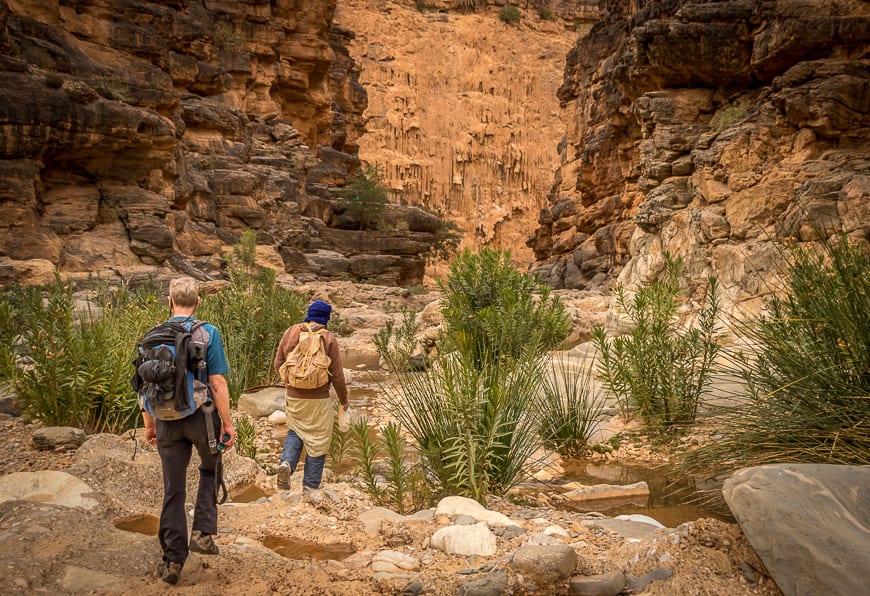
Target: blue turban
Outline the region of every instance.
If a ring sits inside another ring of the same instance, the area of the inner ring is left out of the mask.
[[[307,313],[306,322],[315,322],[325,326],[328,322],[330,318],[332,308],[330,304],[321,300],[315,300],[308,308]]]

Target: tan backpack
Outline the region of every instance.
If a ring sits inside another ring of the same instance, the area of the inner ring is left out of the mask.
[[[310,324],[306,325],[300,333],[299,341],[292,351],[288,354],[285,361],[279,368],[279,374],[285,386],[302,389],[310,389],[322,387],[329,382],[329,367],[331,363],[331,359],[326,353],[322,334],[323,328],[312,330]]]

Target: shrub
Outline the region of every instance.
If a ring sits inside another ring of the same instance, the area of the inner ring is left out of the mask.
[[[555,347],[566,338],[570,330],[570,320],[559,298],[552,294],[552,290],[532,276],[519,272],[512,266],[509,252],[484,248],[476,254],[466,249],[452,262],[447,279],[439,284],[444,296],[442,311],[446,334],[445,350],[458,349],[466,353],[479,365],[487,354],[498,360],[519,357],[530,345],[532,353],[542,353]]]
[[[433,491],[438,494],[462,494],[483,502],[488,494],[503,494],[520,479],[523,465],[539,446],[538,399],[543,354],[563,340],[571,325],[561,301],[533,277],[519,273],[510,265],[510,253],[485,249],[476,255],[467,250],[453,262],[448,277],[441,286],[444,296],[442,311],[445,330],[439,342],[440,359],[422,373],[411,372],[408,367],[397,367],[398,388],[386,387],[392,412],[414,441]],[[409,352],[413,334],[408,333],[405,355]],[[381,349],[389,345],[386,339],[380,339]]]
[[[133,356],[132,345],[153,323],[163,309],[154,296],[146,291],[133,293],[125,288],[111,290],[104,285],[97,285],[93,304],[77,309],[73,285],[59,280],[44,287],[18,288],[11,291],[10,301],[20,317],[18,325],[22,355],[28,364],[14,374],[14,386],[27,412],[47,425],[74,426],[91,433],[107,432],[118,433],[134,427],[139,417],[139,407],[129,384]]]
[[[539,16],[542,20],[550,21],[555,19],[551,9],[547,7],[540,7],[536,10]]]
[[[383,182],[381,171],[379,166],[368,165],[351,180],[349,184],[340,191],[339,207],[351,217],[359,222],[359,230],[373,229],[379,220],[387,202],[387,189]]]
[[[521,14],[519,8],[513,5],[505,5],[498,11],[498,18],[504,22],[510,24],[518,24],[521,18]]]
[[[278,379],[272,365],[276,348],[286,328],[295,322],[302,320],[306,306],[306,299],[301,295],[276,285],[274,270],[256,266],[255,231],[249,230],[243,233],[231,253],[225,256],[229,266],[229,288],[204,298],[196,314],[197,318],[212,323],[220,330],[229,367],[227,378],[232,407],[236,405],[242,392],[260,385],[277,383]]]
[[[10,294],[5,293],[0,296],[0,381],[13,381],[16,373],[16,358],[15,347],[20,331],[17,321],[20,316],[10,299]]]
[[[204,298],[196,314],[197,318],[208,321],[217,326],[221,333],[230,371],[227,377],[232,406],[236,404],[242,392],[253,387],[277,383],[277,375],[272,367],[275,351],[283,333],[290,324],[300,321],[305,313],[306,299],[301,295],[276,285],[273,279],[267,277],[252,281],[244,277],[233,277],[229,288],[218,293]]]
[[[540,412],[540,433],[545,446],[558,452],[564,456],[580,456],[586,449],[591,435],[596,429],[596,425],[604,406],[604,400],[592,390],[592,369],[574,366],[565,357],[557,357],[551,362],[542,378]]]
[[[713,362],[719,350],[714,332],[719,313],[718,283],[710,277],[706,299],[708,304],[699,314],[697,329],[682,330],[676,320],[680,294],[679,279],[682,267],[682,259],[665,254],[666,270],[665,278],[640,289],[630,301],[623,288],[616,289],[616,304],[632,321],[633,329],[628,335],[609,340],[603,327],[595,327],[593,340],[599,353],[599,377],[607,391],[615,396],[625,418],[636,408],[649,430],[669,430],[694,421],[704,392],[712,373]]]
[[[749,102],[747,100],[740,103],[735,103],[724,108],[717,114],[716,132],[720,132],[733,125],[743,120],[747,117],[749,112],[748,107]]]
[[[463,232],[461,227],[453,221],[442,219],[440,224],[434,235],[434,240],[427,254],[427,262],[435,265],[439,261],[445,261],[451,258],[455,253],[462,239]]]
[[[416,319],[416,313],[410,307],[402,307],[402,322],[397,328],[391,319],[374,337],[373,341],[378,352],[392,371],[409,371],[418,368],[412,364],[417,347],[416,335],[419,330],[420,326]]]
[[[786,287],[780,296],[770,302],[767,313],[738,325],[737,333],[748,339],[749,350],[728,353],[731,366],[744,377],[746,400],[713,420],[719,435],[716,441],[685,455],[680,465],[689,472],[726,473],[742,467],[778,462],[795,462],[870,465],[870,282],[870,252],[850,243],[845,237],[823,241],[819,250],[792,246],[787,253]]]

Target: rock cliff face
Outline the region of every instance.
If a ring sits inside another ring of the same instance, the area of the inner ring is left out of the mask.
[[[576,27],[590,27],[586,20],[598,17],[595,0],[564,2],[519,2],[520,24],[506,24],[497,15],[504,2],[422,2],[374,2],[339,0],[335,22],[356,32],[349,51],[361,68],[360,81],[369,95],[364,134],[359,139],[361,159],[381,166],[395,201],[425,207],[455,222],[462,229],[463,245],[474,248],[485,246],[510,249],[518,266],[527,267],[535,258],[525,242],[534,228],[559,164],[557,146],[564,133],[556,92],[561,84],[566,55],[578,36]]]
[[[870,3],[854,0],[807,1],[803,0],[713,2],[689,0],[603,0],[601,21],[570,51],[559,97],[569,126],[561,150],[561,165],[534,238],[529,242],[537,258],[536,266],[555,287],[603,288],[617,281],[630,287],[653,279],[662,269],[665,250],[685,257],[687,275],[698,285],[710,273],[719,277],[730,301],[751,309],[766,292],[779,255],[774,242],[789,237],[805,243],[833,233],[846,233],[864,243],[870,238]]]
[[[289,272],[304,277],[339,277],[402,284],[419,282],[423,274],[423,257],[440,222],[419,210],[397,207],[389,214],[393,221],[406,221],[402,232],[357,232],[347,217],[337,217],[335,193],[359,164],[355,139],[360,136],[366,95],[357,80],[358,71],[346,48],[354,33],[332,25],[335,1],[307,2],[288,0],[180,0],[169,2],[118,0],[0,0],[0,272],[2,280],[41,281],[54,269],[71,274],[108,271],[125,276],[137,270],[168,266],[204,278],[221,275],[221,253],[247,229],[254,228],[265,255]]]

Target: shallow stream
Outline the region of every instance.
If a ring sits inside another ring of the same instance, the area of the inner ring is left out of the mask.
[[[668,527],[675,527],[682,523],[708,517],[730,522],[734,520],[723,500],[701,499],[712,486],[699,486],[694,479],[681,476],[670,465],[646,466],[584,460],[564,460],[565,475],[559,481],[571,481],[586,485],[606,484],[625,485],[643,481],[647,483],[650,493],[648,498],[636,500],[590,501],[586,502],[564,501],[559,508],[585,512],[594,511],[610,516],[626,514],[642,514],[653,518]]]

